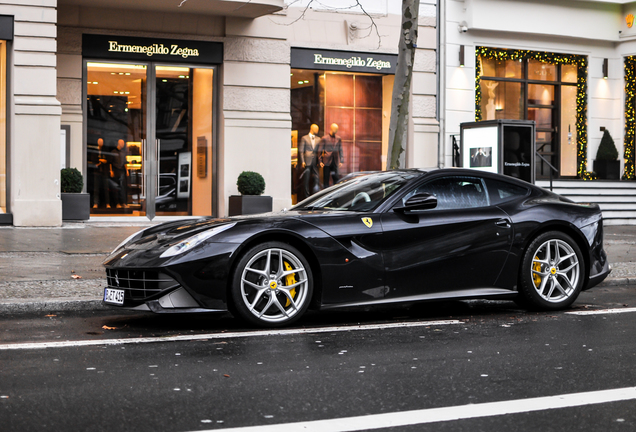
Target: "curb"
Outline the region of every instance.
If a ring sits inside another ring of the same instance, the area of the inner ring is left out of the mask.
[[[636,284],[636,277],[618,277],[614,278],[608,278],[598,285],[597,286],[601,287],[606,286],[610,286],[627,285]]]
[[[68,299],[63,300],[53,299],[35,299],[26,301],[24,300],[13,300],[0,302],[0,314],[15,314],[38,313],[73,312],[80,311],[96,311],[113,310],[102,304],[102,300]]]
[[[31,299],[9,300],[0,301],[0,314],[16,314],[39,313],[76,312],[85,311],[115,311],[116,309],[103,305],[102,300],[88,299],[71,298],[67,299]],[[636,285],[636,277],[622,277],[618,278],[608,278],[596,287],[603,287],[625,285]]]

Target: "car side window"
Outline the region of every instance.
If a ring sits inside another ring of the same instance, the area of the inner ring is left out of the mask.
[[[497,205],[518,198],[527,196],[530,189],[503,181],[491,179],[486,179],[486,182],[491,202],[493,205]]]
[[[403,198],[403,205],[412,196],[417,193],[428,193],[435,196],[438,202],[437,206],[434,210],[458,209],[484,207],[490,205],[489,198],[482,180],[478,178],[466,177],[443,177],[426,183],[418,187]]]

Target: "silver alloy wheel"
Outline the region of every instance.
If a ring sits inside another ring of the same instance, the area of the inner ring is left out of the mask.
[[[297,314],[308,299],[308,281],[307,272],[300,259],[289,251],[278,248],[269,248],[259,252],[250,259],[242,271],[240,284],[241,296],[245,305],[250,313],[260,320],[272,323],[285,322]]]
[[[539,296],[544,300],[551,303],[558,303],[568,298],[575,292],[578,285],[581,274],[581,267],[575,251],[568,243],[560,239],[551,239],[546,241],[535,251],[530,270],[532,283]]]

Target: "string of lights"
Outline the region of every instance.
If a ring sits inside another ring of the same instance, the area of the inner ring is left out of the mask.
[[[635,160],[634,156],[635,138],[635,134],[634,130],[636,126],[635,112],[636,94],[636,57],[629,56],[625,58],[625,79],[626,83],[625,88],[625,127],[624,150],[624,169],[623,180],[635,180]]]
[[[511,60],[515,61],[536,60],[545,63],[560,65],[565,64],[572,64],[577,66],[576,130],[577,134],[577,172],[579,179],[590,180],[595,178],[593,174],[587,170],[587,146],[588,142],[587,135],[587,60],[585,56],[523,50],[501,49],[485,47],[476,47],[475,90],[475,121],[482,121],[481,100],[481,58],[502,61]],[[634,118],[634,111],[632,106],[632,122]],[[632,176],[633,174],[633,161],[632,163]],[[634,137],[632,133],[632,143]]]

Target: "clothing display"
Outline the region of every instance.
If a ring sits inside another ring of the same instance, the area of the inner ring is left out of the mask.
[[[321,139],[319,150],[321,163],[324,164],[323,171],[323,185],[326,189],[329,185],[331,177],[334,185],[339,181],[339,165],[344,164],[344,156],[342,150],[342,145],[341,138],[335,134],[327,134]]]
[[[314,134],[310,133],[301,138],[298,154],[299,160],[302,168],[304,166],[302,174],[304,197],[312,196],[312,189],[319,189],[319,176],[318,172],[319,154],[318,150],[320,145],[321,139]]]

